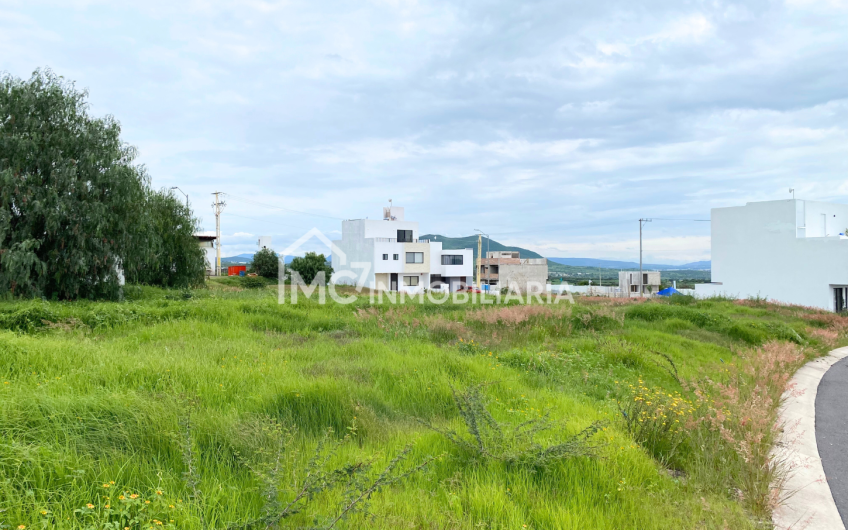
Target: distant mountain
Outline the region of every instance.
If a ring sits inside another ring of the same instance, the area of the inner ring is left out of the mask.
[[[548,258],[549,261],[564,265],[580,267],[600,268],[609,269],[639,269],[639,263],[637,262],[606,260],[590,258]],[[710,270],[711,266],[711,261],[699,261],[680,265],[643,263],[643,269],[658,270]]]
[[[478,235],[455,238],[446,237],[441,235],[428,234],[419,236],[419,238],[442,243],[442,248],[447,250],[473,248],[473,255],[474,263],[476,263],[478,242]],[[533,258],[538,259],[544,257],[539,254],[520,247],[508,246],[502,244],[494,240],[483,237],[482,242],[482,248],[484,255],[488,251],[518,251],[521,258]]]

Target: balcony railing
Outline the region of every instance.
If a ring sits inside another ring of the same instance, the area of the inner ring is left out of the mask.
[[[396,238],[385,238],[379,237],[377,238],[372,238],[377,242],[382,242],[395,243],[399,242],[403,243],[428,243],[431,241],[428,239],[419,239],[415,238],[408,240],[402,240],[400,241]]]

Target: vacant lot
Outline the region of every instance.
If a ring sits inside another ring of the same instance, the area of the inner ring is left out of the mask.
[[[834,315],[754,301],[694,300],[682,297],[671,301],[582,300],[573,305],[372,304],[365,295],[349,306],[301,299],[297,305],[278,305],[275,287],[248,289],[211,282],[208,289],[172,292],[131,286],[125,303],[2,302],[0,315],[0,528],[291,528],[425,528],[596,529],[763,528],[777,499],[768,484],[779,479],[779,468],[769,459],[775,406],[790,374],[801,364],[842,342],[847,320]]]

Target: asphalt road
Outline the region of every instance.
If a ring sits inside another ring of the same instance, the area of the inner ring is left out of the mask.
[[[815,420],[816,441],[823,468],[836,505],[844,524],[848,528],[848,356],[836,363],[826,372],[819,385],[816,397],[815,410]]]

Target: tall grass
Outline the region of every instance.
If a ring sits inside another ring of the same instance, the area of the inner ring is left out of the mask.
[[[590,300],[574,306],[472,306],[448,303],[372,304],[362,295],[351,305],[319,305],[314,299],[278,306],[275,288],[242,289],[210,282],[211,287],[183,293],[135,287],[121,303],[3,302],[0,306],[0,527],[92,529],[122,509],[138,524],[193,529],[222,529],[264,519],[295,497],[320,443],[339,443],[322,470],[346,470],[364,480],[321,490],[284,520],[287,526],[351,528],[755,528],[765,523],[770,506],[768,482],[774,463],[762,459],[772,439],[769,428],[782,386],[798,364],[843,341],[847,325],[808,309],[751,307],[727,301],[698,301],[684,305]],[[467,420],[458,410],[452,389],[480,387],[480,402],[502,433],[550,417],[527,447],[550,448],[604,422],[592,439],[596,454],[561,454],[543,466],[513,465],[505,459],[472,459],[451,440],[416,421],[422,419],[444,432],[467,432]],[[693,401],[692,428],[670,458],[666,449],[629,429],[616,403],[625,399],[630,384]],[[358,491],[368,508],[343,511]],[[735,323],[758,333],[754,339],[733,333]],[[404,479],[375,483],[382,469]],[[187,446],[186,419],[190,413],[190,438]]]

